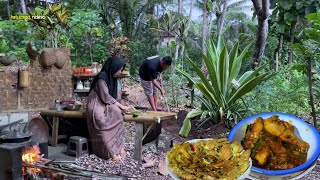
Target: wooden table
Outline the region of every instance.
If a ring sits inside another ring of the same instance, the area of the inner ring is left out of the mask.
[[[159,123],[164,120],[176,119],[178,114],[174,113],[155,111],[147,111],[140,114],[136,117],[131,116],[133,115],[125,114],[124,117],[124,121],[132,121],[136,122],[135,127],[136,132],[135,139],[135,145],[134,158],[138,160],[141,160],[142,152],[142,142],[145,137],[148,133],[154,124]],[[58,141],[58,135],[59,121],[63,118],[85,118],[86,120],[86,111],[82,109],[82,110],[77,111],[51,110],[47,109],[49,110],[43,110],[39,113],[43,116],[49,116],[53,117],[52,129],[51,138],[51,146],[56,146]],[[147,129],[145,133],[143,133],[143,124],[146,123],[152,123],[152,125]]]

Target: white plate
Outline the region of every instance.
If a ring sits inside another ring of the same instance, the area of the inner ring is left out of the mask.
[[[165,158],[165,162],[166,168],[170,176],[175,180],[180,180],[180,178],[173,172],[171,170],[168,165],[169,163],[167,159],[168,158]],[[252,164],[251,157],[250,160],[250,164],[248,168],[241,176],[236,179],[238,180],[243,180],[249,176],[251,170]],[[195,139],[191,140],[185,142],[194,143],[201,140],[213,140],[211,139]]]

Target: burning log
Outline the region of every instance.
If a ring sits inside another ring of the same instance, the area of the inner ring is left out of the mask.
[[[25,180],[29,179],[30,180],[36,180],[37,178],[36,179],[36,174],[31,172],[28,170],[26,170],[26,177],[28,178],[24,178]]]

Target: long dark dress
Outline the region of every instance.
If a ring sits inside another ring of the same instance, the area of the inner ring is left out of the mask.
[[[87,122],[92,146],[92,150],[95,154],[101,158],[105,159],[109,159],[113,155],[118,155],[121,149],[124,148],[124,127],[123,116],[121,111],[119,107],[115,105],[116,101],[109,93],[108,87],[105,81],[101,79],[99,79],[95,86],[90,92],[88,98],[87,109]]]

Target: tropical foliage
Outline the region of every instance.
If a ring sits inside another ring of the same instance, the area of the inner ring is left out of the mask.
[[[63,42],[62,35],[66,35],[66,31],[69,27],[69,12],[66,8],[62,8],[61,4],[56,4],[52,5],[49,5],[47,9],[39,8],[35,8],[35,10],[28,13],[32,17],[38,17],[36,16],[40,17],[36,19],[31,18],[30,20],[32,23],[34,27],[35,31],[35,36],[40,39],[44,40],[44,46],[42,47],[49,47],[56,48],[64,46],[68,42]]]
[[[303,71],[301,72],[305,72],[308,77],[308,85],[310,104],[311,110],[311,114],[313,118],[313,124],[316,128],[318,126],[317,122],[315,105],[314,101],[313,86],[313,81],[318,81],[319,84],[319,75],[318,70],[314,72],[312,68],[313,64],[318,64],[318,63],[320,59],[320,38],[318,32],[319,34],[320,26],[320,11],[316,12],[318,13],[309,14],[307,17],[308,21],[310,22],[310,26],[304,30],[299,43],[296,43],[292,45],[295,50],[301,55],[303,56],[305,62],[306,63],[299,67]]]
[[[218,38],[217,46],[211,39],[207,44],[207,54],[202,55],[203,60],[207,69],[207,73],[205,73],[191,60],[189,60],[200,79],[197,80],[184,71],[178,69],[178,71],[190,81],[204,95],[199,98],[203,104],[201,110],[192,110],[185,120],[183,127],[181,128],[180,135],[185,136],[187,135],[190,129],[190,118],[201,114],[201,121],[205,122],[208,120],[217,121],[217,119],[224,121],[226,125],[234,125],[231,123],[237,123],[244,114],[242,107],[239,101],[246,94],[254,88],[260,83],[270,78],[273,74],[272,72],[262,73],[263,67],[258,68],[258,69],[246,72],[240,76],[239,75],[242,62],[251,45],[248,45],[242,52],[238,54],[238,43],[235,44],[229,52],[221,38]],[[204,124],[202,122],[198,125]]]

